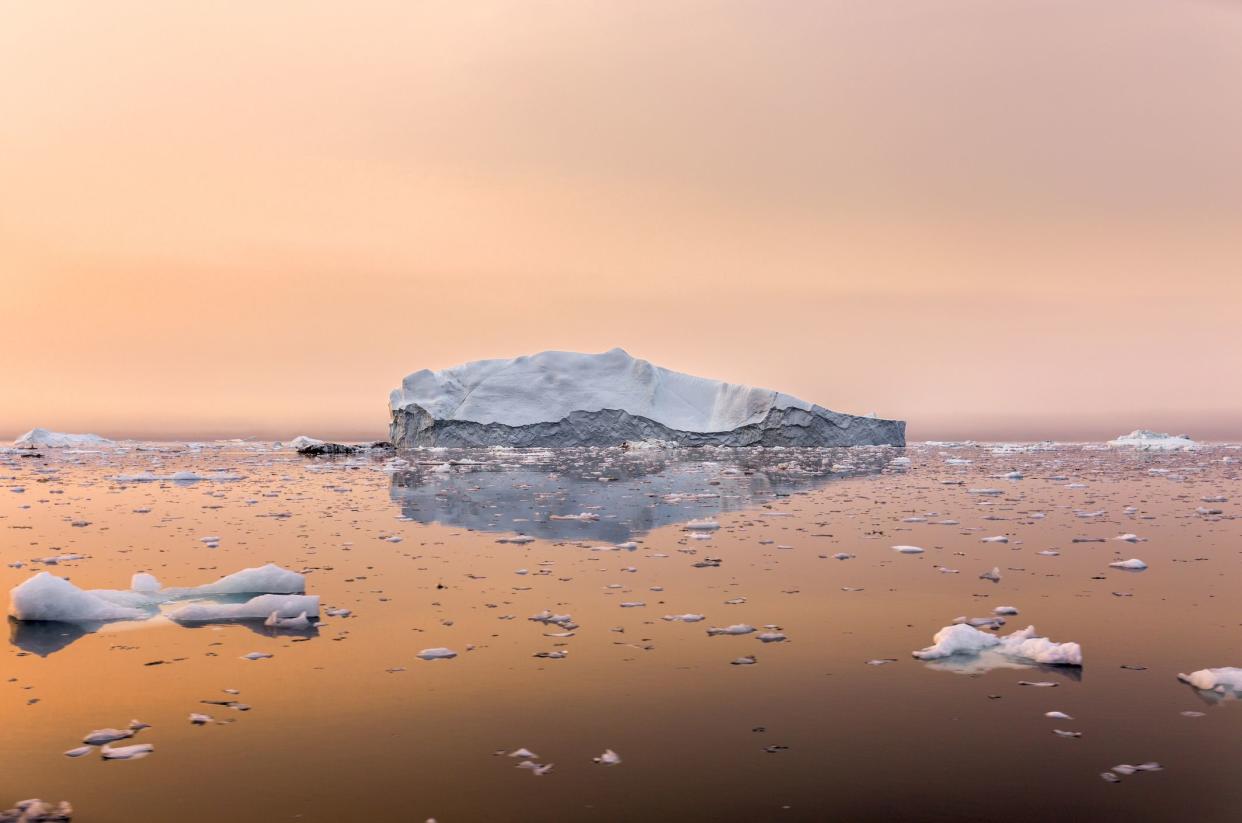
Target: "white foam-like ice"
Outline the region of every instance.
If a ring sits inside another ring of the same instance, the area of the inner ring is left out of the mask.
[[[1200,690],[1209,691],[1225,692],[1229,691],[1242,693],[1242,668],[1230,667],[1223,667],[1198,670],[1189,674],[1179,674],[1177,678]]]
[[[597,354],[550,351],[516,358],[475,361],[439,371],[423,370],[408,375],[389,398],[393,411],[417,404],[437,419],[517,426],[561,420],[574,411],[621,410],[682,431],[707,432],[727,431],[762,420],[773,409],[813,407],[810,403],[776,391],[698,377],[659,367],[617,348]]]
[[[976,655],[982,652],[994,650],[1009,657],[1049,665],[1082,665],[1082,651],[1078,643],[1056,643],[1036,634],[1033,625],[1005,636],[999,636],[979,630],[965,623],[960,623],[944,627],[933,636],[933,645],[912,653],[914,657],[924,660],[935,660],[957,655]]]

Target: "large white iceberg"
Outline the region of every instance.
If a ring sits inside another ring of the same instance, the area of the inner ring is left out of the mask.
[[[518,358],[476,361],[439,371],[421,370],[408,375],[390,397],[391,424],[390,439],[396,447],[439,446],[555,446],[614,445],[634,441],[665,441],[679,445],[807,446],[904,445],[904,421],[840,414],[784,393],[683,374],[637,359],[620,349],[595,354],[550,351]]]
[[[958,655],[977,655],[984,652],[996,652],[1013,659],[1048,665],[1060,665],[1081,666],[1083,657],[1080,645],[1072,642],[1056,643],[1036,634],[1033,625],[1005,636],[999,636],[979,630],[965,623],[960,623],[944,627],[933,636],[933,645],[911,653],[916,659],[935,660]]]
[[[187,588],[168,588],[163,590],[164,594],[171,598],[250,594],[297,594],[305,591],[305,576],[270,563],[256,568],[248,568],[221,578],[213,583]]]
[[[17,448],[29,449],[48,448],[86,448],[115,445],[112,441],[94,434],[75,434],[55,432],[40,428],[35,428],[16,439],[13,444]]]
[[[1198,444],[1184,434],[1176,435],[1139,429],[1110,441],[1108,445],[1115,447],[1130,447],[1140,450],[1163,451],[1193,450],[1198,448]]]

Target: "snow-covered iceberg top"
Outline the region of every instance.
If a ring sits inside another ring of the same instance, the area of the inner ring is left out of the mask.
[[[475,361],[439,371],[420,370],[405,377],[400,388],[391,392],[390,407],[395,411],[417,404],[437,419],[520,426],[561,420],[574,411],[622,410],[678,430],[700,432],[726,431],[758,422],[772,409],[793,408],[809,410],[813,404],[780,392],[693,376],[653,365],[618,348],[599,354],[550,351],[515,358]]]
[[[1108,442],[1111,447],[1131,447],[1141,450],[1192,450],[1198,448],[1198,444],[1184,434],[1176,435],[1139,429]]]
[[[114,445],[113,441],[94,434],[77,434],[54,432],[40,428],[35,428],[16,439],[13,443],[14,447],[27,449],[48,448],[88,448]]]

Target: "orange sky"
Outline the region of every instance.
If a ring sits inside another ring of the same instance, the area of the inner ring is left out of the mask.
[[[836,409],[908,418],[911,437],[1103,437],[1141,426],[1242,439],[1242,7],[1224,0],[978,0],[818,2],[333,2],[41,2],[0,4],[0,438],[37,426],[114,435],[381,436],[386,426],[386,394],[409,370],[552,348],[597,351],[617,345],[670,368],[781,389]]]

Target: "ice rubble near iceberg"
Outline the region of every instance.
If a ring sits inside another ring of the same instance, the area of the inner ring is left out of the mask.
[[[35,428],[16,439],[13,443],[14,447],[25,449],[52,448],[88,448],[114,445],[114,441],[92,434],[77,434],[54,432],[41,428]]]
[[[979,630],[965,623],[944,627],[933,636],[933,645],[911,653],[914,657],[923,660],[935,660],[957,655],[975,655],[985,651],[996,651],[1008,657],[1049,665],[1082,666],[1082,653],[1080,645],[1072,642],[1056,643],[1036,634],[1033,625],[1005,636],[999,636]]]
[[[1199,446],[1185,434],[1175,435],[1139,429],[1108,442],[1108,446],[1119,447],[1131,447],[1141,450],[1195,450]]]
[[[1198,670],[1189,674],[1179,673],[1178,679],[1201,691],[1212,691],[1223,694],[1231,692],[1237,695],[1242,695],[1242,668],[1230,667],[1223,667]]]
[[[169,616],[180,622],[199,622],[213,620],[265,619],[274,614],[279,618],[297,618],[302,612],[318,614],[319,596],[297,596],[305,591],[305,575],[284,569],[273,563],[261,567],[245,569],[203,586],[161,588],[158,579],[147,573],[134,574],[130,590],[81,589],[69,581],[43,571],[10,590],[10,615],[22,621],[99,622],[118,620],[144,620],[154,615],[161,604],[175,600],[205,597],[260,595],[243,603],[190,605]]]
[[[635,358],[619,348],[599,354],[548,351],[518,358],[477,361],[438,371],[422,370],[408,375],[390,397],[391,441],[398,448],[429,446],[599,446],[658,440],[685,446],[810,446],[905,445],[904,421],[841,414],[779,392],[682,374]]]

